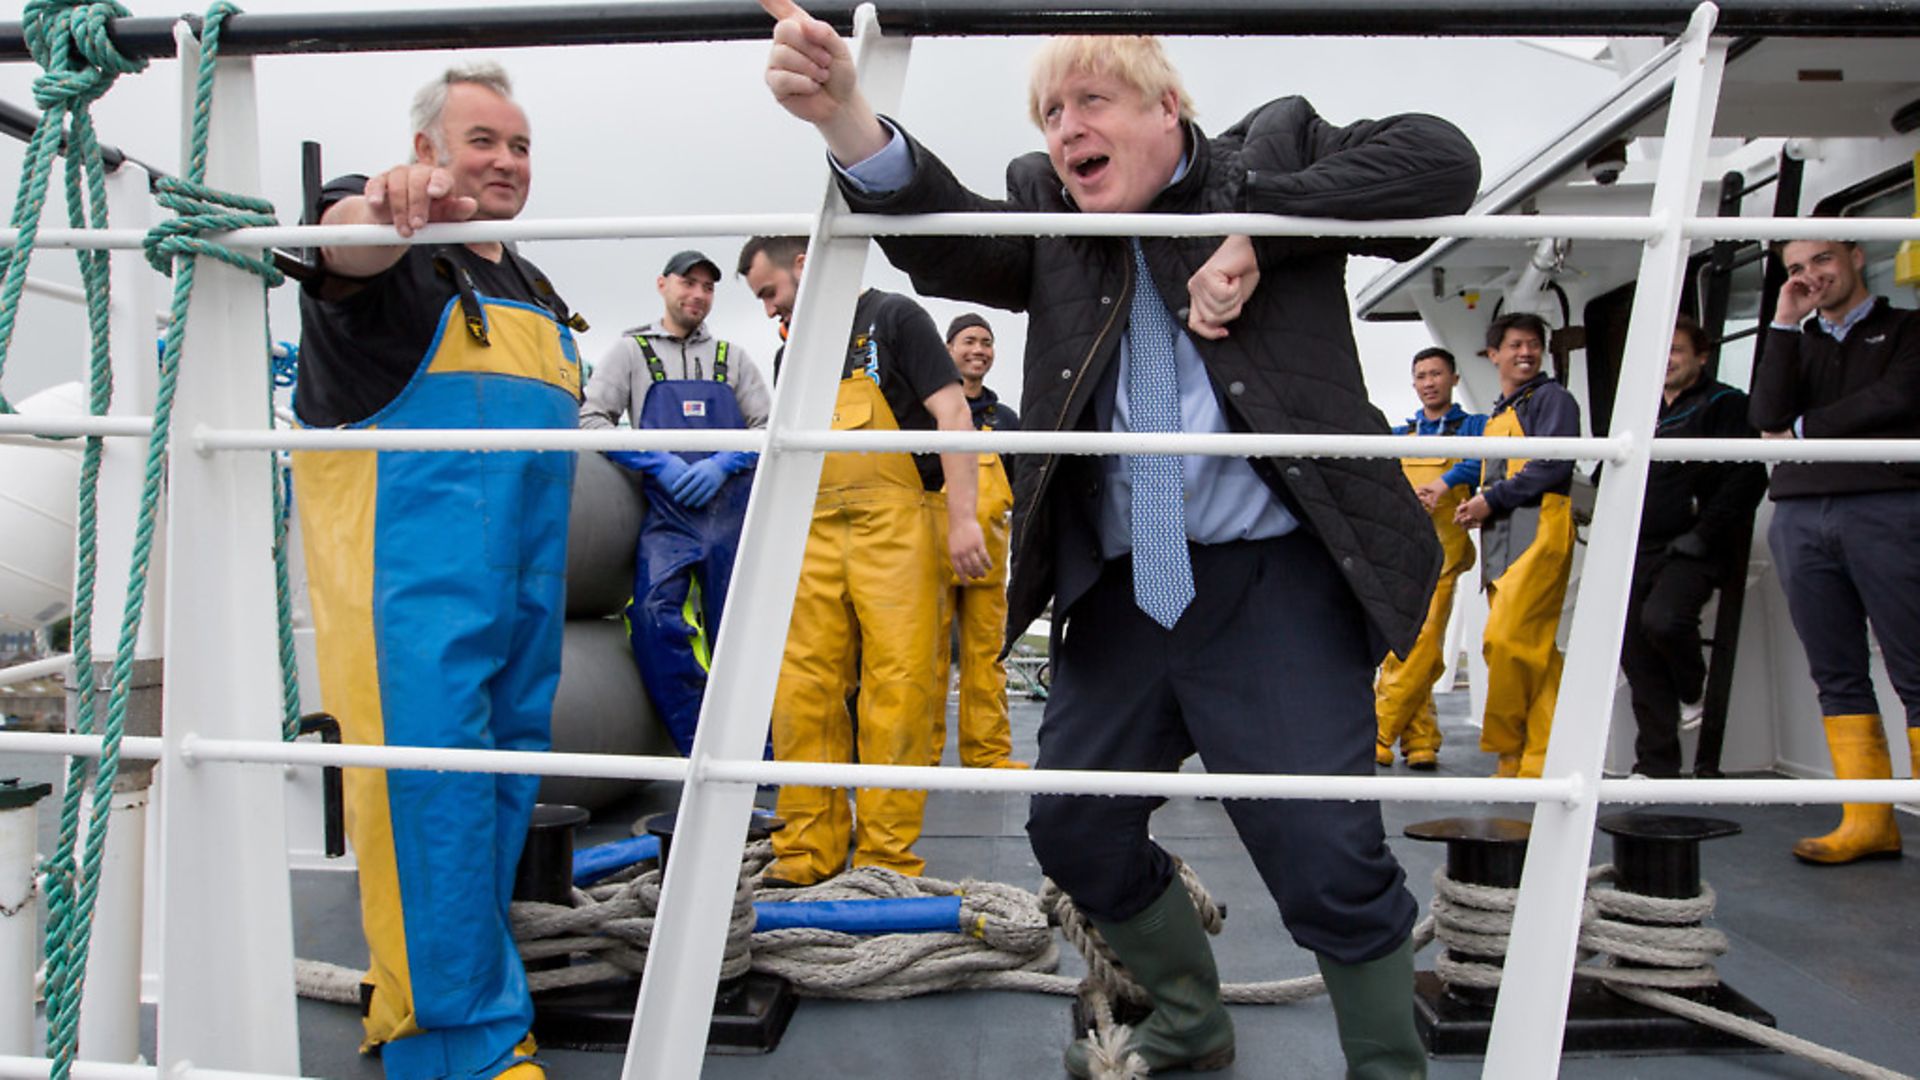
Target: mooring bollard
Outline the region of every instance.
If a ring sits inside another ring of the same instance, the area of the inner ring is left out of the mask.
[[[1738,1036],[1704,1026],[1616,994],[1599,979],[1576,975],[1571,988],[1563,1044],[1563,1053],[1602,1056],[1713,1052],[1764,1052]],[[1597,823],[1613,840],[1616,890],[1667,899],[1691,899],[1702,895],[1700,842],[1739,833],[1741,827],[1730,821],[1660,813],[1638,812],[1613,815]],[[1530,828],[1525,822],[1509,819],[1450,818],[1414,824],[1404,831],[1409,838],[1447,843],[1446,876],[1461,884],[1510,888],[1519,887]],[[1415,977],[1415,1023],[1431,1055],[1438,1057],[1475,1057],[1485,1054],[1498,989],[1449,984],[1433,971],[1418,971]],[[1771,1027],[1774,1018],[1735,990],[1723,984],[1675,992]],[[1506,958],[1448,947],[1455,959],[1501,966]]]
[[[580,986],[564,987],[535,993],[535,1032],[541,1044],[562,1048],[607,1051],[625,1050],[632,1023],[638,978],[627,977]],[[761,1054],[776,1048],[798,1001],[785,979],[749,972],[719,981],[707,1051],[720,1054]],[[573,828],[588,821],[589,814],[578,807],[538,806],[516,882],[515,899],[570,904],[573,890]],[[668,864],[676,820],[674,812],[655,814],[641,821],[641,830],[659,841],[658,865],[663,871]],[[749,843],[765,839],[784,824],[776,817],[757,813],[749,819]],[[529,971],[568,966],[566,957],[528,964]],[[522,881],[538,881],[523,896]]]
[[[1456,883],[1501,888],[1518,888],[1530,834],[1530,823],[1516,819],[1456,817],[1417,823],[1406,827],[1403,834],[1413,839],[1446,844],[1446,875]],[[1436,975],[1424,972],[1444,987],[1443,993],[1462,1003],[1490,1009],[1498,994],[1497,988],[1446,984]],[[1459,959],[1501,967],[1506,955],[1449,950]]]
[[[1736,835],[1742,831],[1739,824],[1728,820],[1633,810],[1600,818],[1597,826],[1612,838],[1618,888],[1625,892],[1671,899],[1693,899],[1701,894],[1700,844],[1707,840]]]

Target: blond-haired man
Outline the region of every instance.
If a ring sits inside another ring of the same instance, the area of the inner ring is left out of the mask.
[[[1197,751],[1212,772],[1371,774],[1373,668],[1388,646],[1404,653],[1416,637],[1441,560],[1433,531],[1393,462],[1023,455],[1018,471],[1009,628],[1022,628],[1052,600],[1054,685],[1039,737],[1040,768],[1171,770]],[[1026,430],[1387,432],[1367,397],[1349,325],[1342,278],[1349,252],[1408,256],[1425,243],[1225,239],[1008,237],[886,238],[881,247],[924,293],[1029,312],[1022,427]],[[1201,132],[1173,67],[1153,38],[1059,39],[1041,50],[1030,101],[1047,149],[1012,162],[1005,201],[968,192],[931,152],[875,113],[858,91],[845,43],[787,0],[762,0],[779,21],[766,80],[779,102],[822,133],[850,203],[862,211],[1247,212],[1389,219],[1460,211],[1479,181],[1478,156],[1451,124],[1415,115],[1335,127],[1297,98],[1271,102],[1214,140]],[[1238,801],[1227,808],[1296,940],[1321,959],[1352,1077],[1422,1076],[1425,1060],[1413,1026],[1409,932],[1417,909],[1385,840],[1377,803]],[[1148,836],[1158,799],[1038,796],[1027,827],[1042,868],[1094,921],[1154,1004],[1126,1045],[1154,1070],[1223,1067],[1235,1050],[1207,940],[1167,852]],[[1068,1071],[1089,1076],[1089,1046],[1073,1044]]]

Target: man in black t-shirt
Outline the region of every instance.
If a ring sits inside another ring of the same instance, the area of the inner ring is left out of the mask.
[[[311,451],[293,457],[316,633],[323,702],[350,743],[530,751],[547,749],[552,701],[559,674],[572,453]],[[485,1077],[537,1080],[529,990],[505,914],[538,777],[355,769],[346,773],[349,830],[356,854],[370,964],[361,996],[366,1050],[378,1046],[388,1080]],[[572,429],[576,423],[581,373],[570,327],[580,327],[537,270],[499,243],[323,248],[324,277],[302,291],[303,361],[294,410],[311,427]],[[430,222],[511,219],[524,205],[530,180],[529,127],[500,68],[481,65],[447,71],[414,100],[414,160],[370,177],[331,183],[321,223],[389,225],[403,238]]]
[[[982,577],[991,569],[976,511],[976,454],[838,453],[825,458],[774,704],[772,733],[776,760],[839,762],[861,763],[925,765],[931,757],[935,710],[945,710],[945,688],[934,684],[940,591],[947,585],[931,520],[944,515],[951,563],[962,581]],[[973,431],[970,411],[943,341],[925,311],[907,297],[869,289],[858,298],[837,400],[833,429]],[[920,834],[925,792],[857,788],[851,817],[845,790],[785,786],[777,810],[787,825],[774,835],[775,856],[766,880],[807,886],[840,873],[847,865],[878,866],[917,876],[925,864],[911,849]],[[755,237],[744,247],[737,268],[772,318],[790,320],[806,258],[804,237]],[[857,730],[846,708],[857,654],[859,693]]]

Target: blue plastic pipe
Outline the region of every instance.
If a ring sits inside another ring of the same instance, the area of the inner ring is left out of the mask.
[[[952,932],[960,929],[961,896],[806,902],[759,902],[755,904],[757,930],[806,928],[825,929],[856,934],[924,932]]]
[[[575,851],[573,863],[573,884],[579,887],[586,887],[634,863],[659,857],[659,839],[651,835],[626,838]]]

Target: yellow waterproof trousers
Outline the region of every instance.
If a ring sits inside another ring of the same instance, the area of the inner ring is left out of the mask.
[[[948,565],[938,637],[944,644],[958,631],[959,692],[957,727],[959,761],[965,767],[1024,767],[1024,763],[1013,761],[1004,663],[1001,658],[1007,622],[1007,571],[1012,493],[1004,466],[998,454],[981,454],[977,512],[993,568],[985,578],[961,582]],[[932,763],[938,764],[946,743],[944,701],[936,708]],[[929,500],[930,527],[935,538],[946,534],[945,498]],[[938,649],[936,687],[944,690],[948,683],[952,654],[948,648]]]
[[[1437,752],[1442,742],[1431,689],[1447,667],[1444,646],[1458,578],[1475,563],[1475,549],[1466,529],[1453,523],[1453,514],[1465,495],[1465,487],[1453,487],[1440,499],[1430,514],[1446,557],[1422,629],[1404,661],[1388,654],[1377,675],[1375,690],[1378,747],[1383,751],[1383,760],[1390,759],[1394,743],[1399,742],[1403,755]],[[1401,463],[1410,483],[1416,487],[1441,477],[1457,460],[1438,458],[1408,458]]]
[[[1547,493],[1537,507],[1520,507],[1505,519],[1487,526],[1531,530],[1533,540],[1487,586],[1489,609],[1483,645],[1488,681],[1480,748],[1502,757],[1500,775],[1542,776],[1564,660],[1555,640],[1568,586],[1575,539],[1570,500],[1566,495]],[[1494,416],[1485,433],[1488,437],[1524,435],[1511,409]],[[1514,475],[1526,464],[1524,460],[1509,459],[1507,475]]]
[[[923,765],[931,758],[934,717],[945,696],[934,691],[938,598],[945,581],[938,545],[928,525],[924,485],[909,454],[833,453],[825,458],[774,704],[771,734],[776,760]],[[850,808],[846,789],[784,786],[776,809],[787,825],[773,835],[775,858],[766,875],[799,884],[813,884],[845,870],[851,845],[853,866],[873,865],[917,876],[925,864],[911,849],[921,832],[925,792],[857,788]],[[863,374],[841,381],[833,429],[897,430],[897,424],[876,384]],[[857,665],[858,731],[846,707]]]

